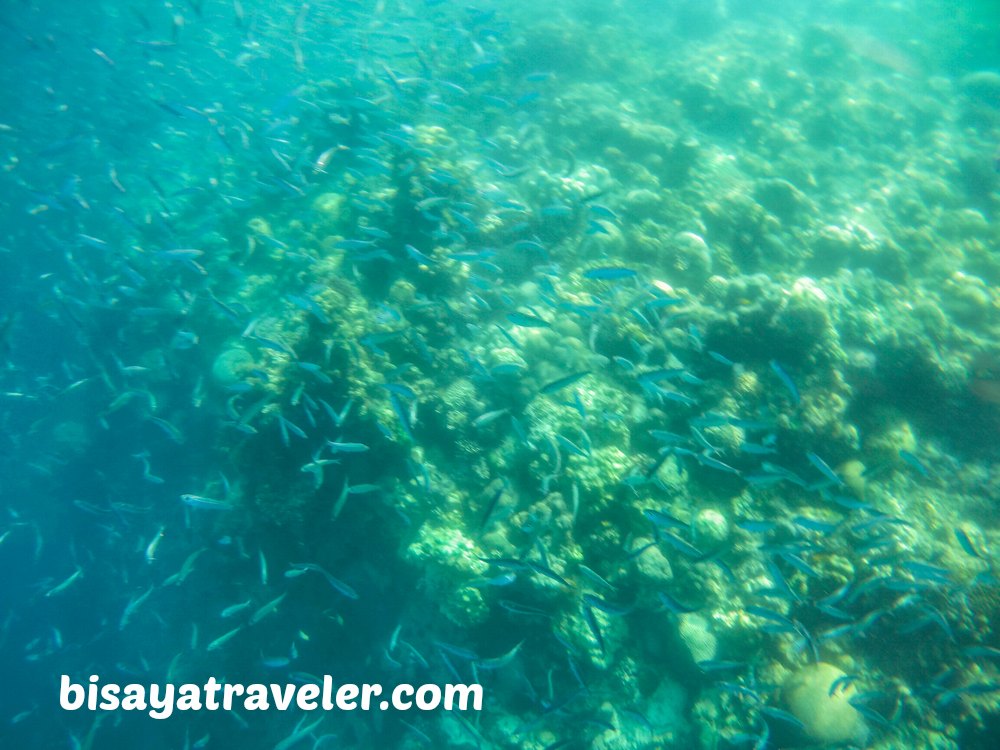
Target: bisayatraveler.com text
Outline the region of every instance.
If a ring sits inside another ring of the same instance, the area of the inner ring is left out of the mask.
[[[232,711],[234,707],[249,711],[287,710],[293,707],[303,711],[412,710],[481,711],[483,692],[480,684],[423,684],[416,686],[404,683],[385,689],[378,683],[346,683],[335,686],[331,675],[324,675],[314,683],[254,683],[250,684],[222,683],[210,676],[204,684],[188,683],[177,685],[169,683],[137,684],[101,683],[99,675],[93,675],[83,684],[73,682],[68,675],[62,675],[59,694],[60,707],[68,711],[84,709],[92,711],[146,711],[153,719],[166,719],[176,711]]]

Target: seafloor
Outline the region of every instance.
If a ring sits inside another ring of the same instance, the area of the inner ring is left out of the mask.
[[[259,15],[254,46],[218,47],[217,73],[192,63],[178,79],[163,74],[161,52],[144,52],[146,99],[163,127],[123,147],[106,179],[111,132],[90,132],[82,146],[7,164],[29,200],[8,240],[10,266],[35,238],[30,301],[10,314],[5,390],[8,508],[0,556],[28,570],[23,588],[11,585],[5,644],[44,697],[51,675],[97,673],[142,682],[228,679],[483,682],[488,700],[480,715],[328,716],[302,747],[718,748],[854,745],[875,748],[991,748],[1000,736],[1000,592],[997,575],[1000,409],[1000,76],[971,45],[996,30],[989,6],[949,16],[944,4],[828,3],[824,14],[722,3],[574,3],[537,9],[388,3]],[[32,737],[44,746],[125,747],[144,730],[153,748],[210,735],[205,747],[271,747],[289,738],[300,716],[192,717],[169,727],[76,715],[54,722],[40,699],[11,705],[8,742]],[[65,362],[42,379],[18,358],[43,343],[25,319],[37,315],[68,341]],[[188,7],[183,41],[242,30],[207,3],[200,21]],[[184,90],[236,71],[241,94],[197,103]],[[271,68],[297,70],[279,103],[253,98]],[[13,153],[30,127],[9,112],[4,146]],[[59,193],[44,186],[67,169],[80,180]]]

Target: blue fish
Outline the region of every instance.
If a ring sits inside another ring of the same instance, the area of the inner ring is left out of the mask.
[[[813,578],[821,578],[821,574],[797,555],[785,552],[780,554],[781,558],[794,568],[806,575]]]
[[[351,442],[347,442],[327,441],[327,446],[332,453],[360,453],[369,451],[369,446],[361,443]]]
[[[673,534],[668,532],[660,535],[659,540],[665,541],[686,556],[693,558],[699,558],[703,557],[702,552],[688,542]]]
[[[542,386],[538,393],[549,395],[557,392],[575,383],[592,372],[588,370],[571,374],[550,382]]]
[[[655,509],[645,509],[642,514],[658,527],[665,529],[675,528],[688,529],[690,525],[669,514]]]
[[[615,587],[600,575],[586,565],[581,564],[577,566],[579,571],[586,578],[597,585],[598,587],[605,588],[613,592],[616,591]]]
[[[788,391],[792,398],[793,404],[800,404],[800,394],[795,384],[789,375],[777,361],[772,359],[769,363],[771,368]]]
[[[659,297],[648,301],[643,305],[650,310],[655,310],[664,307],[670,307],[683,304],[684,300],[680,298],[670,297]]]
[[[381,386],[390,392],[409,399],[416,399],[416,393],[406,385],[397,383],[386,383]]]
[[[784,710],[768,706],[761,706],[760,711],[764,716],[782,721],[795,727],[801,730],[805,730],[806,728],[802,721],[790,713]]]
[[[589,207],[590,212],[596,216],[613,221],[617,221],[619,217],[613,210],[602,204],[592,203]]]
[[[400,424],[402,430],[406,437],[411,441],[415,440],[408,415],[396,393],[390,392],[389,395],[390,404]]]
[[[589,457],[589,452],[578,446],[567,438],[560,434],[556,434],[555,438],[559,445],[572,455],[580,457]]]
[[[634,278],[637,274],[636,270],[622,267],[597,267],[589,270],[583,273],[583,278],[597,280],[610,281],[614,281]]]
[[[740,475],[740,471],[733,467],[709,456],[702,453],[703,454],[697,454],[696,459],[700,464],[708,468],[736,475]]]
[[[409,244],[405,244],[404,249],[411,260],[421,264],[431,264],[435,262],[435,260]]]
[[[664,592],[657,592],[657,597],[663,605],[664,609],[674,614],[694,613],[698,608],[683,604],[670,595]]]
[[[807,452],[806,456],[810,463],[832,482],[837,485],[843,485],[843,481],[825,461],[816,454],[812,452]]]
[[[900,450],[899,453],[900,458],[916,470],[922,476],[926,478],[930,476],[930,473],[923,463],[911,452],[904,450]]]
[[[797,516],[793,518],[793,523],[802,528],[811,531],[827,534],[831,533],[837,529],[839,524],[830,523],[803,516]]]
[[[755,605],[750,605],[745,607],[745,611],[751,614],[786,628],[791,632],[797,630],[796,624],[786,616],[768,608]]]
[[[582,599],[586,605],[600,610],[608,614],[616,616],[623,616],[634,610],[634,605],[625,606],[614,604],[592,594],[585,594]]]
[[[525,371],[526,366],[520,363],[513,362],[509,362],[492,366],[489,371],[493,376],[506,376],[519,374]]]
[[[912,574],[917,579],[940,583],[945,583],[949,582],[951,574],[948,569],[926,563],[915,561],[907,561],[902,564],[902,567]]]
[[[725,671],[732,670],[743,669],[747,667],[747,663],[743,662],[727,660],[703,660],[696,663],[702,671],[709,672]]]
[[[982,559],[983,555],[979,552],[968,534],[962,528],[956,528],[954,531],[956,538],[965,552],[972,556]]]
[[[543,319],[535,315],[517,311],[509,313],[505,316],[512,324],[523,327],[536,328],[551,328],[550,324]]]
[[[706,353],[714,360],[720,364],[725,366],[732,367],[736,364],[730,359],[722,354],[715,351],[710,350]]]
[[[371,240],[345,239],[337,242],[334,246],[335,248],[345,250],[349,252],[354,252],[371,248],[375,246],[375,241]]]
[[[778,527],[777,523],[773,521],[752,519],[743,519],[736,522],[736,526],[750,533],[766,533],[772,531]]]
[[[598,645],[602,654],[605,652],[605,643],[592,609],[588,606],[584,605],[582,608],[582,613],[586,622]]]

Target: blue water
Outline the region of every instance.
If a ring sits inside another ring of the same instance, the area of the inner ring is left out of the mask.
[[[0,119],[0,748],[724,748],[833,747],[992,748],[1000,744],[1000,600],[997,575],[1000,409],[1000,6],[986,1],[820,2],[725,0],[497,2],[50,2],[22,0],[0,8],[4,76]],[[179,711],[162,722],[141,711],[66,711],[59,707],[59,676],[124,685],[231,683],[482,683],[482,712]]]

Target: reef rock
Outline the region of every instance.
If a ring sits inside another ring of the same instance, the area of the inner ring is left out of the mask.
[[[855,692],[852,685],[840,687],[831,695],[831,685],[845,674],[835,666],[821,662],[804,667],[790,675],[783,686],[784,699],[791,713],[801,721],[809,738],[817,742],[830,745],[847,744],[864,745],[868,736],[868,729],[861,715],[849,702]]]

